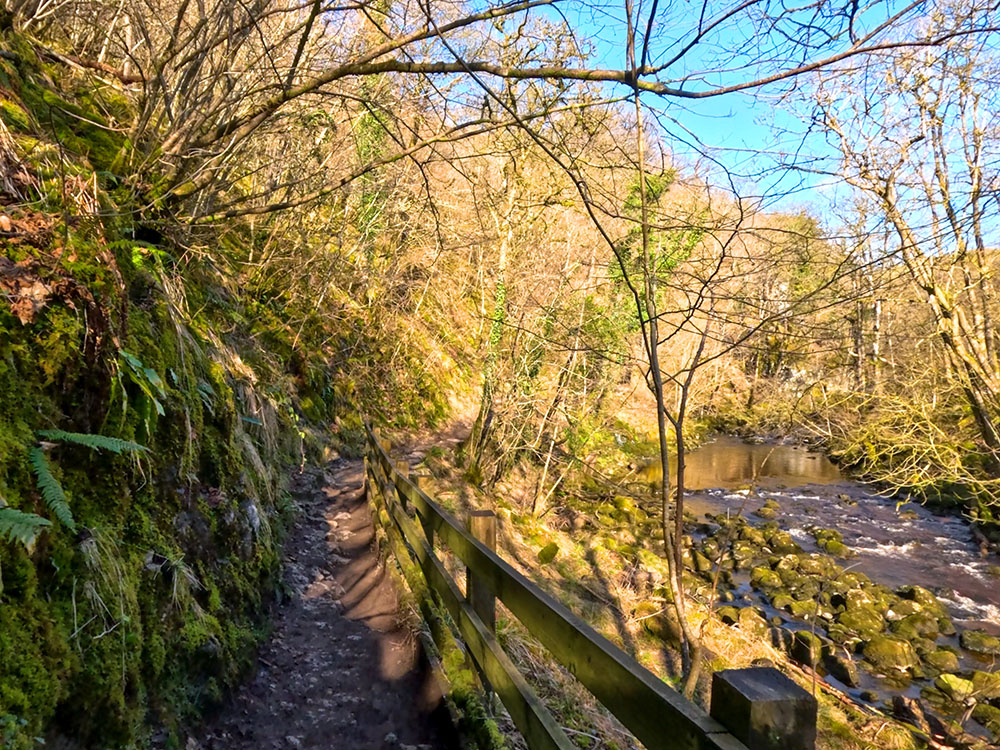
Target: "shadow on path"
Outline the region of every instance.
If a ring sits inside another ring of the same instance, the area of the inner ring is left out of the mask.
[[[395,585],[372,550],[373,530],[369,510],[361,492],[363,467],[360,461],[337,460],[324,469],[296,476],[294,491],[299,510],[296,524],[286,543],[284,581],[291,598],[276,612],[273,636],[260,650],[258,671],[201,732],[200,741],[190,740],[186,750],[282,749],[293,748],[360,750],[433,750],[454,747],[437,687],[421,656],[418,638],[399,612]]]

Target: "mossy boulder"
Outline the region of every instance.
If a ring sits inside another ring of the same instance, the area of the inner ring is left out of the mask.
[[[740,629],[757,636],[763,636],[767,631],[768,625],[762,613],[754,607],[744,607],[739,610],[738,621]]]
[[[757,528],[748,524],[744,524],[740,529],[738,534],[739,540],[747,543],[757,549],[764,547],[767,542],[764,532]]]
[[[994,741],[1000,741],[1000,709],[988,704],[980,703],[973,708],[972,714],[972,718],[987,729],[993,736]]]
[[[853,609],[849,609],[838,616],[837,621],[843,626],[864,638],[870,638],[882,632],[885,627],[885,620],[872,606],[859,606]]]
[[[852,658],[848,655],[834,651],[826,654],[823,659],[823,663],[828,673],[833,677],[848,687],[857,687],[860,683],[860,678],[857,666]]]
[[[1000,699],[1000,672],[988,672],[976,670],[971,674],[971,679],[976,697],[980,700],[993,700]]]
[[[903,638],[912,641],[918,638],[926,638],[935,639],[939,634],[940,628],[937,617],[929,613],[919,612],[905,617],[893,623],[891,627],[893,632]]]
[[[972,681],[958,676],[954,674],[941,674],[934,682],[935,687],[940,690],[953,701],[960,703],[964,702],[974,694],[974,685]]]
[[[959,660],[957,655],[952,651],[948,649],[936,649],[922,656],[924,662],[935,671],[942,672],[954,672],[958,670],[959,666]]]
[[[794,540],[789,533],[782,531],[776,531],[769,536],[767,540],[767,546],[775,553],[781,555],[802,553],[802,549]]]
[[[906,671],[918,665],[918,656],[910,643],[897,637],[881,635],[876,635],[865,644],[862,651],[864,658],[881,672]]]
[[[797,571],[799,566],[799,558],[795,555],[784,555],[776,558],[771,564],[772,568],[780,573],[787,571]]]
[[[799,571],[806,575],[818,576],[829,579],[835,578],[841,573],[841,569],[833,560],[826,556],[815,554],[799,554]]]
[[[682,632],[679,624],[674,616],[671,608],[660,612],[654,605],[651,613],[643,614],[636,612],[644,618],[642,622],[643,628],[646,632],[673,648],[681,648]]]
[[[963,648],[978,654],[990,656],[1000,656],[1000,639],[981,630],[964,630],[960,636],[960,642]]]
[[[751,570],[751,581],[754,586],[766,590],[775,590],[780,589],[783,585],[780,575],[766,566],[757,566]]]
[[[822,637],[809,631],[796,631],[793,636],[789,655],[793,660],[814,668],[821,660],[826,642]]]
[[[947,616],[947,608],[937,598],[934,594],[925,588],[914,585],[900,587],[896,592],[902,599],[915,602],[920,605],[922,610],[932,612],[938,616]]]
[[[965,709],[964,703],[953,700],[948,694],[935,685],[924,685],[920,690],[920,696],[923,700],[938,712],[947,716],[956,717],[962,713]]]
[[[739,619],[740,608],[733,606],[725,606],[718,609],[716,614],[723,623],[729,625],[734,625],[738,623]]]
[[[852,588],[847,591],[844,596],[844,606],[849,611],[858,610],[864,608],[874,608],[876,604],[876,599],[866,590],[862,588]]]
[[[771,598],[771,603],[774,608],[787,611],[790,611],[792,605],[795,601],[793,597],[786,593],[777,593]]]
[[[738,564],[748,562],[758,557],[759,553],[758,549],[752,544],[746,541],[738,540],[732,544],[732,557]]]
[[[854,553],[846,545],[841,542],[833,540],[828,540],[821,545],[824,550],[829,554],[835,557],[842,558],[847,558],[852,557]]]

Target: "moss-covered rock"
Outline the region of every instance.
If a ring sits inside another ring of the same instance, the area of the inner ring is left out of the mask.
[[[814,668],[822,659],[825,643],[821,636],[808,631],[795,631],[789,654],[793,660]]]
[[[971,680],[964,679],[954,674],[946,674],[941,675],[935,679],[934,685],[953,701],[962,703],[973,695],[974,691],[974,686]]]
[[[902,599],[915,602],[920,605],[923,611],[927,611],[932,613],[939,617],[947,615],[947,608],[939,601],[935,595],[925,588],[914,585],[900,587],[896,592]]]
[[[1000,709],[988,704],[980,703],[973,708],[972,714],[972,718],[986,728],[991,734],[994,741],[1000,741]]]
[[[957,655],[952,651],[948,649],[936,649],[922,656],[923,661],[933,670],[939,672],[954,672],[958,670],[959,666],[959,660]]]
[[[779,574],[766,566],[757,566],[751,570],[751,581],[755,587],[767,590],[776,590],[781,588],[783,583]]]
[[[882,632],[885,627],[885,620],[872,606],[859,606],[839,614],[837,621],[844,627],[864,638],[870,638]]]
[[[971,679],[976,697],[980,700],[993,700],[1000,699],[1000,672],[989,672],[976,670],[971,674]]]
[[[852,658],[848,655],[837,651],[827,652],[823,659],[823,664],[830,675],[848,687],[857,687],[860,683],[860,676],[857,666]]]
[[[927,612],[920,612],[905,617],[893,623],[891,627],[892,632],[905,639],[912,641],[918,638],[936,638],[939,634],[940,629],[937,617]]]
[[[876,635],[865,644],[862,652],[865,659],[880,671],[887,672],[908,670],[918,665],[918,657],[914,649],[907,641],[895,637],[880,635]]]
[[[993,656],[1000,656],[1000,639],[985,632],[980,630],[964,630],[960,636],[960,642],[963,648],[979,654]]]

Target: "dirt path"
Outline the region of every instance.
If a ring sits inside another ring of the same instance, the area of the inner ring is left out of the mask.
[[[399,619],[396,588],[372,550],[373,527],[361,490],[363,469],[361,461],[338,459],[324,469],[298,475],[292,488],[299,510],[295,527],[285,545],[285,582],[292,596],[277,612],[273,636],[260,652],[258,672],[202,732],[200,740],[188,742],[188,750],[315,748],[353,750],[436,750],[453,746],[433,680],[420,660],[418,643],[411,626]]]

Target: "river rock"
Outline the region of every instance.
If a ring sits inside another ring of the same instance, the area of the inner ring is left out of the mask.
[[[755,510],[753,515],[766,520],[770,520],[776,518],[777,514],[777,509],[765,505],[762,507]]]
[[[918,657],[910,643],[900,638],[882,635],[875,635],[863,647],[863,657],[882,672],[905,671],[918,665]]]
[[[947,608],[939,601],[935,595],[925,588],[914,585],[900,587],[896,592],[902,599],[913,601],[920,605],[921,609],[930,611],[940,617],[947,615]]]
[[[817,635],[808,631],[795,631],[791,646],[790,655],[793,660],[811,667],[815,667],[820,662],[824,648],[824,639]]]
[[[802,553],[802,549],[793,539],[789,533],[782,531],[776,531],[767,540],[768,545],[775,553],[780,555],[789,554],[797,554]]]
[[[988,672],[977,670],[972,673],[971,679],[974,689],[976,697],[981,700],[991,700],[1000,699],[1000,672]]]
[[[974,689],[972,681],[960,677],[954,674],[942,674],[935,680],[934,685],[952,700],[959,703],[963,703],[972,696]]]
[[[860,683],[858,668],[853,660],[850,656],[834,652],[826,654],[823,659],[823,663],[830,675],[849,687],[857,687]]]
[[[739,620],[739,616],[740,608],[733,606],[725,606],[717,609],[717,614],[724,624],[731,625],[735,625]]]
[[[783,571],[797,571],[799,566],[799,558],[795,555],[784,555],[776,558],[771,564],[773,569],[779,572],[779,574]]]
[[[932,614],[925,612],[920,612],[905,617],[893,623],[891,627],[892,631],[901,637],[911,641],[924,637],[933,639],[937,637],[940,629],[937,618]]]
[[[751,570],[751,583],[758,588],[776,590],[781,588],[783,584],[781,578],[778,573],[765,566],[757,566]]]
[[[885,626],[885,619],[871,606],[864,607],[859,606],[853,609],[849,609],[838,616],[838,622],[845,627],[856,633],[863,638],[870,638],[882,632]]]
[[[804,574],[825,577],[823,578],[835,579],[841,574],[842,570],[833,560],[826,556],[815,554],[802,554],[798,556],[799,558],[799,571]]]
[[[744,607],[739,610],[738,619],[740,629],[757,636],[762,636],[767,632],[768,626],[767,622],[764,618],[763,614],[753,607]]]
[[[791,611],[791,604],[795,601],[789,594],[783,593],[777,593],[772,598],[771,603],[774,608],[787,611]]]
[[[857,633],[839,623],[835,622],[830,624],[827,629],[827,635],[831,640],[848,648],[854,650],[863,640]]]
[[[944,636],[951,636],[956,634],[957,630],[949,616],[938,617],[938,625],[940,634]]]
[[[980,630],[966,630],[961,633],[960,642],[963,648],[976,653],[985,655],[1000,656],[1000,639]]]
[[[958,670],[959,666],[959,660],[957,655],[952,651],[948,649],[936,649],[923,655],[923,661],[933,669],[940,672],[954,672]]]
[[[829,554],[839,558],[847,558],[852,557],[854,553],[844,543],[833,540],[829,540],[822,544],[822,548]]]
[[[758,554],[757,548],[749,542],[742,540],[738,540],[732,543],[732,556],[738,567],[743,563],[753,560]]]
[[[741,527],[739,533],[740,540],[748,543],[758,549],[763,547],[767,542],[764,532],[753,526],[748,524]]]
[[[934,685],[924,685],[920,691],[920,697],[939,712],[946,715],[955,716],[961,713],[964,709],[964,704],[953,700],[948,693]]]
[[[980,703],[974,707],[971,717],[981,724],[992,734],[995,741],[1000,741],[1000,709],[994,707],[984,703]]]

